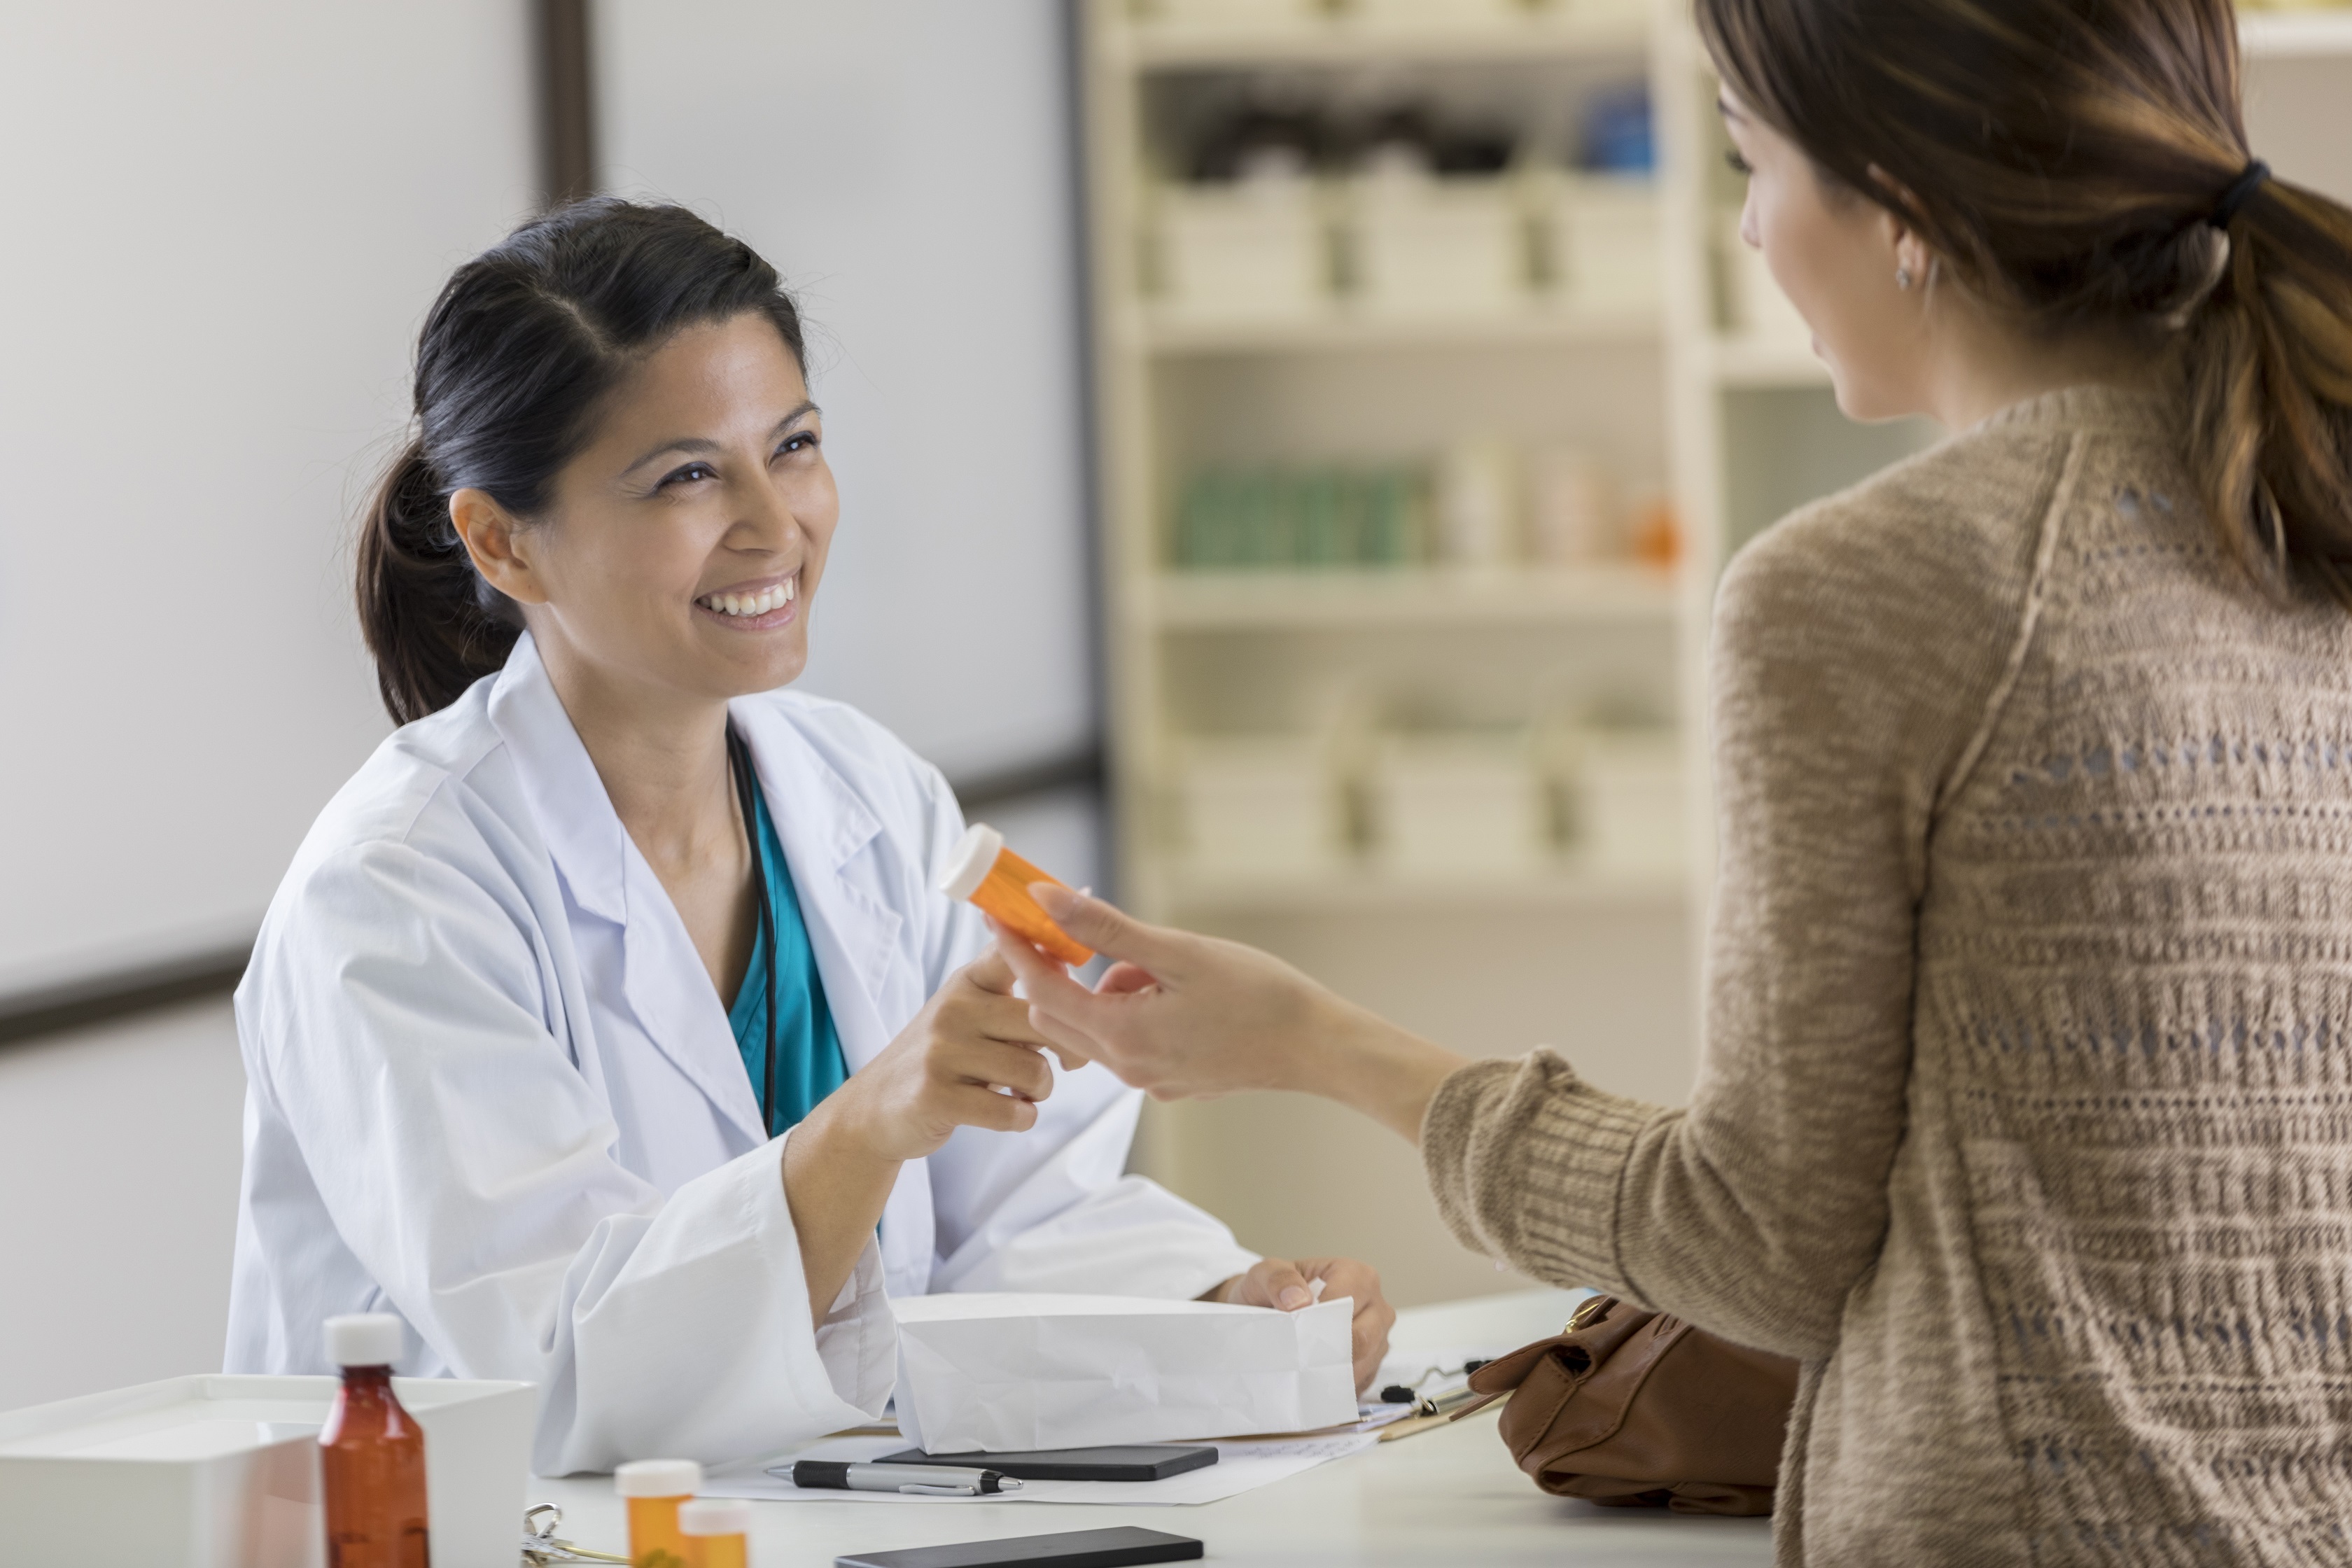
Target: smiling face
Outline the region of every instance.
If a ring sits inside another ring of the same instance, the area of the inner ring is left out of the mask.
[[[1813,331],[1813,349],[1831,370],[1841,410],[1854,419],[1884,419],[1918,412],[1927,405],[1928,311],[1923,308],[1929,283],[1929,254],[1916,235],[1879,204],[1829,180],[1794,142],[1754,115],[1727,89],[1719,105],[1736,151],[1735,164],[1748,179],[1739,233],[1746,244],[1760,249],[1774,279]],[[1898,283],[1898,270],[1908,270],[1910,287]]]
[[[838,516],[838,492],[821,449],[821,419],[794,357],[765,317],[751,314],[688,327],[654,352],[613,391],[587,445],[558,474],[547,514],[475,545],[476,559],[494,584],[517,600],[551,668],[566,668],[612,694],[703,703],[776,688],[799,677],[808,660],[807,619]],[[463,511],[478,490],[453,497],[453,514],[474,545]]]

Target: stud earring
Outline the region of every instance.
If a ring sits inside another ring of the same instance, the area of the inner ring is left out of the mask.
[[[1907,291],[1913,285],[1913,276],[1907,266],[1899,266],[1895,276],[1898,289]]]

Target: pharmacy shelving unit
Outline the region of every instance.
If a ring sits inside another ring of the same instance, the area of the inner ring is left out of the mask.
[[[1572,1050],[1611,1087],[1672,1100],[1687,1088],[1695,1035],[1688,870],[1679,862],[1568,854],[1513,872],[1397,871],[1370,856],[1312,868],[1205,868],[1187,855],[1178,777],[1188,736],[1312,727],[1340,692],[1373,692],[1383,704],[1438,706],[1464,722],[1523,720],[1545,700],[1617,702],[1654,721],[1680,722],[1686,594],[1675,571],[1622,560],[1549,566],[1214,571],[1171,569],[1171,520],[1186,474],[1201,464],[1418,461],[1459,437],[1493,434],[1524,444],[1575,440],[1606,452],[1634,491],[1671,489],[1666,313],[1658,308],[1587,307],[1531,296],[1522,306],[1432,319],[1330,308],[1253,322],[1189,318],[1159,307],[1141,258],[1165,98],[1207,78],[1279,75],[1293,82],[1370,75],[1409,85],[1428,72],[1458,96],[1507,78],[1517,90],[1577,94],[1654,74],[1653,25],[1616,3],[1534,9],[1517,25],[1363,26],[1343,17],[1223,28],[1157,26],[1126,0],[1096,0],[1081,9],[1119,894],[1144,914],[1260,942],[1370,1004],[1467,1050],[1511,1054],[1545,1040]],[[1429,1213],[1411,1152],[1321,1104],[1246,1096],[1206,1105],[1153,1106],[1139,1149],[1143,1168],[1233,1219],[1245,1242],[1268,1249],[1354,1252],[1379,1263],[1402,1300],[1434,1299],[1519,1283],[1457,1248]]]
[[[1119,893],[1141,913],[1259,942],[1402,1021],[1467,1051],[1501,1054],[1554,1043],[1605,1087],[1667,1100],[1685,1093],[1696,1057],[1700,942],[1713,858],[1704,733],[1705,651],[1716,584],[1728,554],[1775,519],[1937,438],[1924,423],[1860,427],[1839,416],[1824,372],[1726,233],[1742,193],[1725,164],[1712,79],[1683,0],[1660,0],[1647,16],[1536,5],[1517,24],[1267,25],[1284,0],[1262,0],[1249,26],[1157,26],[1136,0],[1088,0],[1081,13]],[[1460,86],[1485,70],[1573,94],[1614,79],[1645,77],[1656,111],[1660,303],[1654,310],[1526,309],[1449,321],[1381,319],[1342,308],[1246,324],[1179,319],[1155,308],[1140,251],[1156,167],[1155,102],[1202,76],[1379,73],[1391,83],[1425,73]],[[1684,849],[1676,865],[1565,860],[1522,876],[1399,876],[1368,861],[1309,870],[1206,869],[1189,863],[1176,800],[1183,737],[1204,731],[1311,723],[1311,705],[1345,688],[1442,688],[1457,707],[1522,712],[1545,681],[1622,693],[1671,727],[1683,758]],[[1179,572],[1169,569],[1171,521],[1183,476],[1195,464],[1417,456],[1475,430],[1590,442],[1674,498],[1685,546],[1674,571],[1611,563],[1568,568]],[[1247,1095],[1206,1105],[1153,1106],[1139,1152],[1142,1167],[1233,1219],[1245,1242],[1271,1250],[1352,1251],[1376,1261],[1407,1301],[1513,1284],[1454,1246],[1430,1216],[1416,1163],[1400,1145],[1321,1102]],[[2254,143],[2283,173],[2344,194],[2352,184],[2352,11],[2252,14],[2245,30]]]

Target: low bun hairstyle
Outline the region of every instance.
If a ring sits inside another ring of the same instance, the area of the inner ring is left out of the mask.
[[[1700,31],[1727,85],[1751,110],[1798,144],[1831,184],[1861,193],[1916,230],[1962,285],[2039,333],[2099,331],[2174,349],[2187,419],[2187,455],[2224,552],[2258,581],[2282,592],[2297,580],[2317,582],[2352,606],[2352,210],[2305,189],[2255,174],[2243,126],[2236,20],[2230,0],[1696,0]]]
[[[387,711],[404,724],[445,708],[478,679],[502,668],[523,625],[519,608],[480,576],[449,520],[448,499],[460,489],[480,489],[520,520],[543,516],[557,473],[589,442],[602,403],[630,369],[685,327],[754,312],[766,316],[806,373],[802,319],[774,269],[750,247],[683,208],[598,197],[569,205],[525,226],[455,272],[431,309],[419,337],[414,384],[415,433],[383,475],[361,521],[357,578],[358,615]]]

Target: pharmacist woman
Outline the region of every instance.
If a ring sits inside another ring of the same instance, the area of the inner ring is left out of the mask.
[[[397,1312],[412,1331],[402,1373],[532,1380],[542,1393],[534,1465],[554,1475],[656,1455],[731,1460],[876,1417],[892,1392],[896,1340],[887,1297],[945,1290],[1089,1291],[1295,1307],[1321,1293],[1355,1299],[1359,1381],[1376,1368],[1391,1317],[1371,1269],[1349,1259],[1258,1259],[1215,1220],[1124,1170],[1140,1098],[1097,1067],[1054,1063],[977,915],[931,887],[963,824],[940,774],[855,710],[780,689],[798,675],[838,509],[793,303],[757,255],[683,210],[593,200],[540,219],[457,272],[425,321],[415,365],[416,435],[381,484],[359,542],[360,614],[396,731],[320,815],[278,889],[236,1002],[249,1091],[226,1367],[236,1372],[322,1372],[321,1321],[346,1311]]]

